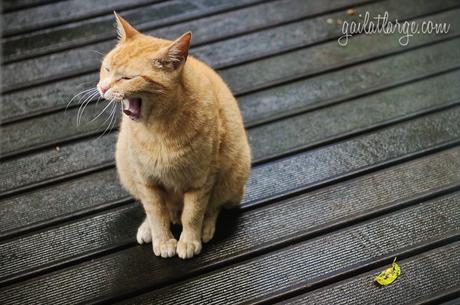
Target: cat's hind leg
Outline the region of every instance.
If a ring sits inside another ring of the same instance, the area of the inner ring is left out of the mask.
[[[209,242],[214,236],[215,232],[216,223],[220,212],[222,207],[227,208],[233,208],[239,206],[240,203],[244,194],[245,186],[240,187],[232,192],[227,185],[218,182],[214,188],[213,195],[209,203],[204,219],[202,229],[202,241],[205,243]]]
[[[209,242],[214,236],[216,223],[220,210],[220,208],[215,205],[213,206],[208,208],[208,210],[206,211],[203,223],[202,230],[202,241],[205,243]]]

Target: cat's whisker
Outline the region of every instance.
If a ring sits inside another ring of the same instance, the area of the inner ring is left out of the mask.
[[[110,121],[103,133],[97,138],[102,137],[107,133],[107,132],[113,128],[112,125],[112,121],[113,123],[115,116],[116,118],[116,110],[117,108],[115,103],[112,109],[109,118],[110,116]]]
[[[82,108],[83,104],[86,100],[86,99],[91,97],[94,93],[93,91],[88,91],[90,92],[87,92],[83,95],[80,97],[79,101],[80,105],[76,116],[78,120],[78,116],[81,108]],[[83,103],[80,102],[83,100]]]
[[[82,103],[79,108],[77,114],[77,126],[81,125],[80,124],[81,119],[83,114],[83,112],[87,105],[92,99],[95,95],[95,93],[93,93],[87,97]]]
[[[83,105],[87,98],[91,96],[91,94],[87,97],[86,97],[84,101],[82,102],[84,103],[81,103],[78,109],[76,116],[76,123],[78,127],[78,125],[80,112],[83,106]]]
[[[90,50],[88,51],[93,52],[99,55],[104,56],[104,54],[96,50]]]
[[[77,126],[81,125],[80,124],[81,119],[83,115],[84,111],[87,106],[96,95],[99,92],[95,92],[90,95],[90,96],[86,98],[79,108],[78,112],[77,113]]]
[[[66,112],[68,108],[73,101],[79,96],[81,96],[80,99],[88,94],[92,92],[92,90],[97,90],[94,88],[89,88],[91,89],[87,89],[80,92],[73,96],[69,102],[68,102],[65,109]],[[80,95],[84,94],[83,95],[83,96]]]
[[[115,102],[112,109],[111,108],[110,113],[111,115],[113,111],[114,112],[116,109],[115,109],[117,105],[116,104],[118,103]],[[111,118],[110,116],[107,118],[106,119],[101,125],[102,125],[106,122],[107,122],[108,119]]]
[[[96,104],[97,106],[101,98],[101,96],[99,95],[96,101]]]
[[[105,111],[114,101],[113,98],[103,109],[97,116],[93,118],[90,122],[93,122],[94,121],[102,115]],[[104,122],[105,124],[105,121]]]
[[[111,130],[115,127],[118,119],[117,114],[117,108],[118,108],[116,104],[114,107],[115,112],[114,113],[114,119],[113,126],[109,129]]]
[[[110,128],[114,115],[115,109],[115,104],[114,107],[113,106],[108,117],[110,119],[107,125],[107,126],[101,136],[104,136],[106,133]]]

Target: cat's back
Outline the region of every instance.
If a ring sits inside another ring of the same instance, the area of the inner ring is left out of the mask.
[[[220,125],[220,131],[222,150],[226,157],[233,161],[238,160],[245,167],[250,167],[250,150],[242,116],[237,102],[230,89],[220,75],[205,63],[192,57],[190,63],[193,69],[193,73],[199,73],[203,75],[207,78],[207,82],[203,82],[199,88],[196,88],[198,94],[201,92],[209,92],[211,89],[215,98],[214,102],[218,110]]]
[[[222,119],[234,128],[237,128],[239,132],[244,132],[243,122],[240,110],[237,102],[230,89],[218,73],[206,64],[196,58],[190,57],[190,63],[193,70],[192,73],[204,75],[209,82],[203,82],[198,84],[202,85],[197,88],[195,94],[198,95],[212,90],[216,99],[214,102],[217,104]]]

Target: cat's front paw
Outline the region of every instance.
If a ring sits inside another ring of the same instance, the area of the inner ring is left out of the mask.
[[[180,258],[185,259],[191,258],[195,255],[197,255],[201,252],[202,246],[202,244],[200,240],[191,240],[185,238],[181,238],[177,244],[177,253]]]
[[[143,223],[139,226],[136,237],[138,243],[140,244],[149,243],[152,241],[152,237],[151,233],[150,226],[147,219],[145,219]]]
[[[167,258],[175,256],[176,252],[176,248],[178,244],[176,239],[168,239],[164,240],[160,239],[156,239],[152,241],[153,247],[153,251],[156,256],[160,256],[164,258]]]

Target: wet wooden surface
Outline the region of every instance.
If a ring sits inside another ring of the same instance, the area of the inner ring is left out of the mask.
[[[4,1],[0,160],[0,304],[117,304],[226,304],[249,303],[328,304],[455,304],[460,296],[460,89],[460,2],[452,0],[369,1],[365,0],[316,1],[312,0],[199,0],[73,1],[34,0],[8,1]],[[150,246],[137,246],[134,233],[144,217],[142,208],[119,185],[113,163],[117,128],[102,137],[104,117],[90,121],[106,104],[92,99],[78,128],[75,120],[80,101],[65,109],[73,95],[96,84],[100,56],[114,45],[113,15],[114,9],[143,31],[171,39],[190,29],[194,33],[191,53],[217,69],[238,98],[253,153],[253,171],[240,209],[226,212],[219,219],[217,235],[198,257],[187,260],[155,258]],[[414,35],[407,46],[398,45],[399,35],[355,35],[344,48],[337,43],[343,21],[359,20],[358,14],[368,11],[372,16],[388,11],[390,19],[444,22],[451,24],[449,33],[441,35]],[[396,255],[404,272],[393,285],[383,288],[372,283],[373,276],[388,266]]]

